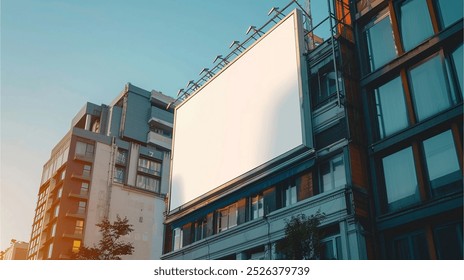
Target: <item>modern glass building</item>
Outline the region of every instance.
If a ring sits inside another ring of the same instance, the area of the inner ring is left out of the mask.
[[[373,202],[373,227],[376,243],[376,258],[397,259],[463,259],[463,172],[462,146],[463,108],[463,1],[446,1],[408,0],[404,1],[356,1],[354,22],[361,73],[360,82],[367,133],[370,182]]]

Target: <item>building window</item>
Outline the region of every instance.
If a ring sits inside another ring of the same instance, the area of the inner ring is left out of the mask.
[[[323,239],[321,242],[322,246],[320,258],[322,260],[332,260],[343,259],[342,255],[341,242],[341,237],[339,236],[331,236],[333,237]]]
[[[82,196],[88,195],[89,191],[89,184],[86,182],[82,182],[81,185],[80,191],[80,195],[84,195]]]
[[[457,77],[458,87],[459,88],[461,92],[461,96],[464,98],[463,78],[464,74],[463,69],[463,45],[461,44],[457,49],[452,52],[451,57],[454,65],[455,75]]]
[[[391,19],[389,14],[386,9],[385,11],[375,18],[365,27],[364,36],[366,41],[368,52],[369,70],[373,71],[386,64],[390,61],[397,56],[397,52],[394,40],[392,28]]]
[[[74,253],[78,253],[81,245],[81,241],[79,240],[74,240],[73,243],[72,248],[72,252]]]
[[[408,126],[408,119],[402,83],[400,77],[398,77],[381,86],[375,90],[375,103],[377,120],[378,122],[379,136],[383,138],[401,130]]]
[[[403,260],[412,259],[421,260],[430,259],[429,254],[427,242],[425,235],[423,232],[415,233],[393,239],[393,259]]]
[[[75,228],[74,233],[76,235],[81,235],[83,234],[84,222],[83,220],[76,220]]]
[[[321,192],[326,192],[337,188],[344,187],[346,183],[345,166],[344,167],[343,155],[339,155],[322,164],[319,168],[320,172],[320,186]]]
[[[400,208],[404,206],[418,201],[419,199],[418,187],[412,148],[410,147],[383,158],[383,167],[385,182],[387,201],[390,210]]]
[[[53,247],[53,243],[51,243],[48,248],[47,258],[50,259],[52,258]]]
[[[459,190],[462,186],[460,182],[462,177],[453,138],[452,130],[449,130],[423,141],[423,144],[426,161],[428,177],[433,194],[440,194],[447,193],[455,189]]]
[[[60,174],[59,181],[60,179],[60,181],[65,179],[66,170],[63,170]]]
[[[54,209],[54,217],[58,217],[59,213],[60,205],[57,205]]]
[[[463,260],[463,242],[462,223],[457,223],[448,225],[436,227],[434,230],[434,236],[437,254],[438,259],[447,260]]]
[[[250,203],[251,203],[250,207],[251,219],[256,219],[263,216],[264,214],[264,201],[263,196],[259,194],[253,197],[251,197]]]
[[[398,21],[400,29],[403,46],[405,51],[408,51],[412,49],[429,37],[433,35],[433,29],[427,5],[427,0],[407,0],[400,3],[399,11],[397,13],[398,17]]]
[[[173,231],[173,246],[174,250],[177,250],[182,248],[182,232],[181,228],[175,228]]]
[[[284,188],[284,193],[283,191],[284,199],[284,207],[286,207],[296,203],[297,201],[297,186],[294,184],[290,184],[285,187]]]
[[[195,241],[198,241],[203,239],[207,237],[207,227],[208,229],[207,223],[207,219],[206,217],[202,217],[204,218],[198,220],[194,223],[195,229]]]
[[[463,16],[463,1],[461,0],[437,0],[437,6],[440,16],[441,26],[442,24],[443,29],[446,28],[462,18]]]
[[[138,171],[152,175],[159,176],[161,175],[161,163],[151,160],[143,158],[139,158],[138,165]]]
[[[83,214],[81,215],[85,214],[86,208],[86,202],[84,201],[79,201],[78,204],[77,214]]]
[[[86,157],[88,158],[92,158],[94,154],[94,145],[87,143],[77,141],[76,144],[76,150],[75,152],[76,156]]]
[[[57,225],[55,222],[52,226],[52,228],[50,236],[53,237],[54,237],[56,233],[56,229]]]
[[[82,175],[83,177],[90,178],[91,170],[91,166],[89,165],[84,165]]]
[[[317,70],[311,74],[310,78],[311,94],[313,101],[314,106],[322,105],[328,103],[335,95],[337,87],[336,86],[336,74],[334,68],[333,61],[329,61],[328,63],[318,69],[315,67]]]
[[[137,176],[136,183],[136,187],[139,188],[158,193],[160,192],[160,180],[155,178],[150,177],[138,174]]]
[[[125,169],[124,167],[116,166],[114,170],[114,174],[113,181],[119,183],[124,183],[125,173]]]
[[[236,226],[237,224],[237,207],[236,203],[233,204],[228,206],[224,208],[218,210],[218,233],[226,230]]]
[[[60,187],[57,192],[57,198],[61,198],[62,197],[63,187]]]
[[[122,165],[126,165],[127,159],[127,152],[126,150],[118,149],[116,157],[116,164]]]
[[[455,101],[453,94],[451,93],[449,85],[443,70],[445,69],[440,55],[435,55],[424,63],[410,70],[411,85],[411,89],[418,119],[421,121],[442,111],[450,107]]]

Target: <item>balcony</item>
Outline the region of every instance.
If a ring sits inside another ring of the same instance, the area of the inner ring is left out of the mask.
[[[74,239],[78,239],[82,240],[83,238],[82,232],[80,233],[75,233],[69,234],[70,233],[65,233],[61,236],[64,238]]]
[[[69,193],[68,197],[71,198],[75,198],[81,200],[88,200],[89,197],[88,192],[86,193]]]
[[[66,217],[76,218],[81,219],[85,219],[85,212],[81,211],[79,211],[75,213],[68,212],[66,213]]]
[[[168,137],[161,135],[157,133],[153,132],[150,131],[147,136],[147,143],[148,143],[161,147],[165,149],[171,150],[172,143],[172,139]]]
[[[75,154],[74,156],[74,160],[75,160],[88,163],[92,163],[93,161],[93,154],[82,155],[80,154]]]

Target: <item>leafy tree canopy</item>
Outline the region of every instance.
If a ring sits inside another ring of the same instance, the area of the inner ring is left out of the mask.
[[[318,227],[323,219],[325,218],[325,214],[318,211],[314,215],[308,216],[301,214],[292,217],[291,219],[286,221],[285,233],[285,237],[282,241],[278,243],[276,248],[277,252],[283,254],[288,259],[300,260],[305,259],[316,259],[320,258],[322,233]]]
[[[100,223],[96,225],[100,228],[99,230],[102,234],[102,238],[98,243],[98,245],[91,247],[82,246],[79,250],[79,252],[73,254],[71,259],[84,260],[120,260],[122,255],[131,255],[134,251],[133,243],[120,241],[119,238],[128,234],[133,231],[133,225],[129,224],[127,217],[121,219],[118,214],[116,221],[112,223],[106,218]]]

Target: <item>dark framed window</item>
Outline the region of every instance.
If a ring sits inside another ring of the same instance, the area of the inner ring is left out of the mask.
[[[423,141],[423,145],[425,158],[429,183],[432,190],[432,194],[438,195],[450,192],[454,190],[458,190],[462,188],[462,176],[452,132],[451,129]]]
[[[218,233],[224,231],[233,227],[237,226],[237,205],[238,204],[234,203],[233,204],[218,210],[217,222],[218,228]]]
[[[461,0],[436,0],[437,9],[439,13],[439,17],[442,28],[443,30],[457,21],[463,18],[463,1]]]
[[[124,167],[116,166],[114,170],[114,172],[113,181],[119,183],[124,183],[125,177],[125,169]]]
[[[160,176],[161,174],[161,163],[156,161],[140,157],[138,163],[138,171],[146,173],[151,175]]]
[[[454,50],[451,54],[451,58],[452,64],[455,67],[451,67],[455,72],[455,76],[457,80],[457,86],[458,88],[461,92],[461,96],[464,100],[464,91],[463,78],[464,74],[463,67],[463,46],[462,44]]]
[[[397,14],[400,32],[401,34],[402,44],[405,51],[409,51],[428,38],[434,34],[433,28],[427,4],[427,0],[406,0],[399,3],[397,7]]]
[[[261,193],[257,195],[250,198],[250,216],[251,220],[256,219],[263,216],[264,214],[264,199]]]
[[[173,250],[177,250],[182,248],[183,244],[183,238],[182,229],[180,228],[175,228],[173,231]]]
[[[429,259],[430,257],[429,251],[426,238],[425,233],[421,231],[422,232],[416,232],[394,238],[391,245],[393,250],[392,254],[390,258],[401,260],[406,260],[411,259],[422,260]]]
[[[127,161],[127,151],[122,149],[118,149],[117,151],[116,160],[116,164],[121,165],[126,165]]]
[[[76,144],[75,154],[78,156],[92,158],[94,154],[94,145],[88,143],[77,141]]]
[[[84,165],[82,175],[83,177],[90,178],[91,170],[91,165]]]
[[[422,63],[416,66],[409,71],[410,81],[410,87],[415,107],[417,117],[419,121],[423,120],[445,110],[455,103],[456,103],[456,98],[449,83],[445,68],[444,58],[440,53],[434,55]]]
[[[333,61],[329,60],[324,65],[320,66],[318,65],[313,67],[310,78],[310,94],[312,98],[312,103],[313,107],[321,106],[328,103],[332,100],[336,99],[336,95],[337,86],[336,84],[337,80],[337,76],[334,67]]]
[[[160,180],[156,178],[151,177],[139,174],[137,174],[136,181],[136,187],[139,188],[158,193],[160,192]]]
[[[389,210],[394,210],[414,203],[420,200],[418,185],[412,147],[409,147],[387,156],[382,159],[384,180],[385,180],[386,200]]]
[[[461,223],[457,223],[439,226],[434,229],[434,237],[437,254],[437,259],[448,260],[463,260],[463,226],[462,221]]]
[[[79,201],[78,204],[77,214],[85,214],[87,203],[84,201]]]
[[[89,192],[89,184],[86,182],[82,182],[81,185],[80,191],[80,195],[87,195]]]
[[[343,155],[339,155],[334,157],[327,161],[321,164],[319,168],[319,178],[320,192],[326,192],[338,188],[346,186],[346,176]]]
[[[409,125],[408,117],[403,86],[400,77],[397,77],[374,90],[375,105],[378,128],[380,138],[386,137],[404,129]]]
[[[386,64],[397,56],[397,52],[394,39],[392,28],[391,18],[388,10],[384,10],[369,23],[365,26],[363,34],[367,48],[369,71],[373,71]]]
[[[80,220],[76,220],[74,232],[75,235],[82,235],[83,233],[84,225],[84,221],[79,219]]]

